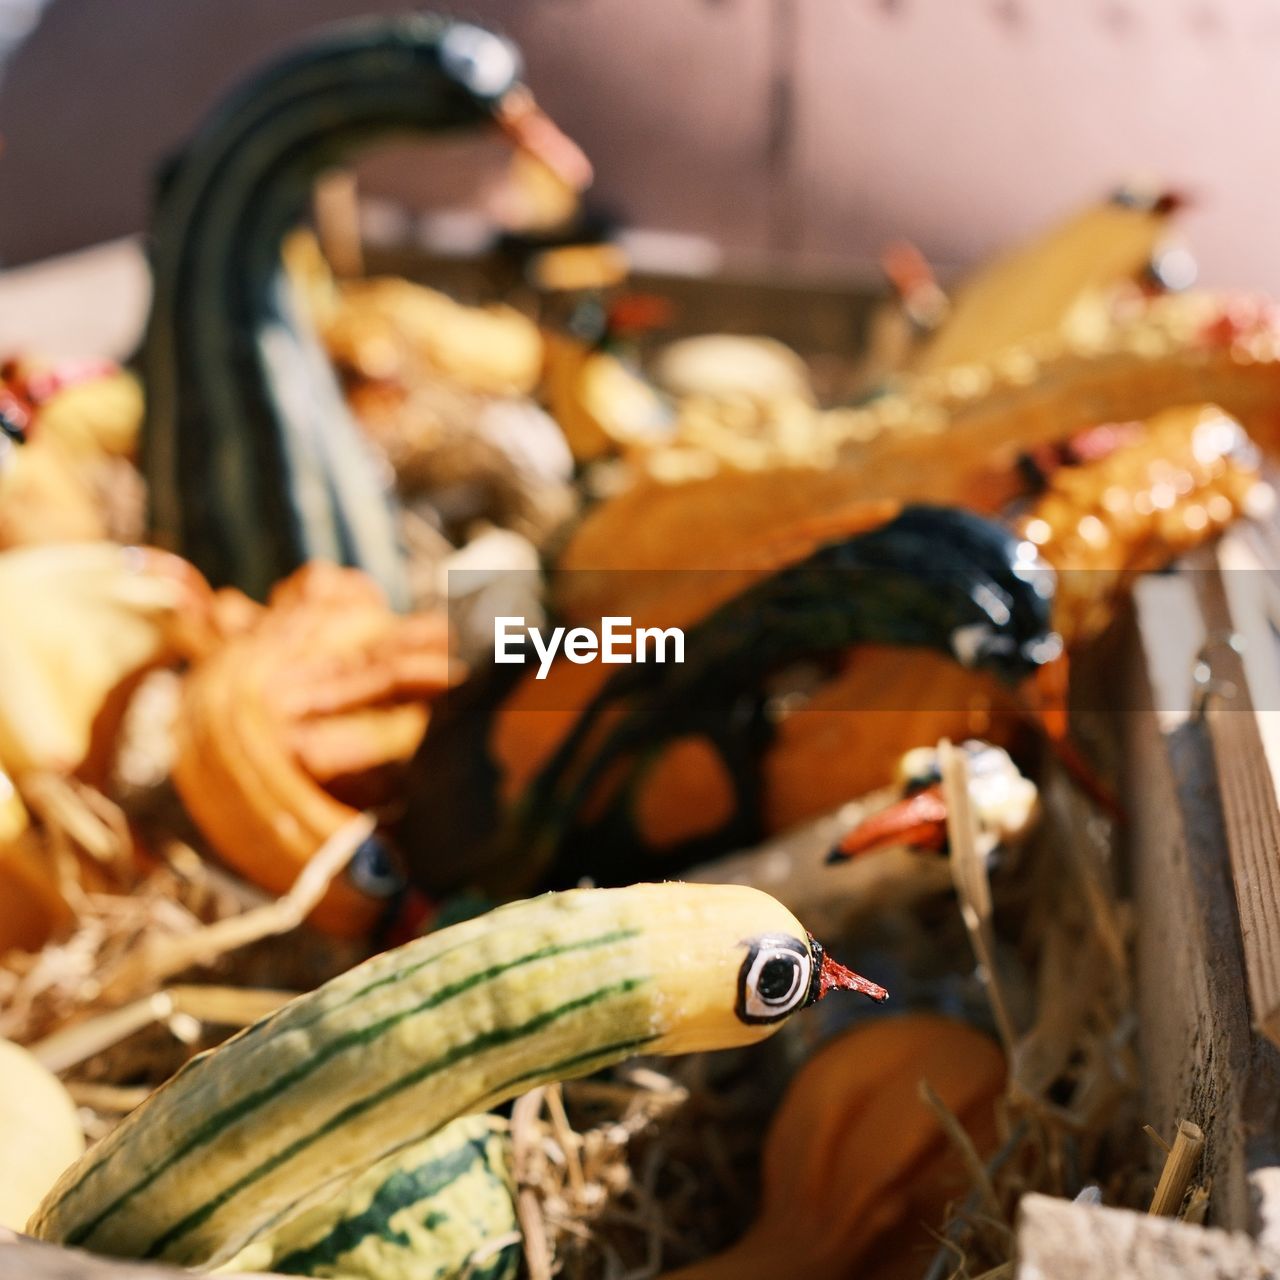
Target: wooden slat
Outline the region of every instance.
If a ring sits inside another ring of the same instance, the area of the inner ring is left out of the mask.
[[[1276,779],[1264,742],[1263,725],[1251,694],[1250,674],[1245,658],[1229,640],[1234,636],[1246,636],[1255,667],[1267,657],[1263,649],[1275,645],[1258,626],[1254,610],[1263,606],[1260,594],[1251,604],[1233,581],[1230,592],[1222,572],[1210,569],[1195,576],[1207,637],[1204,659],[1209,676],[1203,714],[1211,736],[1234,881],[1254,1025],[1274,1043],[1280,1044],[1280,808]],[[1276,711],[1264,708],[1263,714],[1274,718]]]
[[[1280,1254],[1244,1235],[1190,1225],[1173,1220],[1031,1194],[1023,1198],[1019,1209],[1016,1280],[1173,1280],[1269,1280],[1280,1273]]]
[[[1132,627],[1127,618],[1117,632],[1118,660],[1105,664],[1107,695],[1125,694],[1112,723],[1124,767],[1122,793],[1127,819],[1124,831],[1134,926],[1133,979],[1142,1068],[1141,1118],[1170,1135],[1181,1116],[1203,1125],[1207,1141],[1199,1179],[1212,1182],[1212,1215],[1218,1226],[1256,1231],[1274,1217],[1280,1225],[1280,1180],[1265,1194],[1250,1182],[1253,1174],[1280,1162],[1280,1051],[1253,1029],[1225,823],[1221,812],[1209,726],[1192,714],[1193,667],[1204,638],[1195,585],[1202,569],[1185,573],[1146,576],[1135,587]]]

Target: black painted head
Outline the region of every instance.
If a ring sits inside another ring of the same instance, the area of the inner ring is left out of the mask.
[[[905,574],[929,588],[933,617],[916,612],[904,625],[945,629],[945,636],[920,636],[917,641],[937,643],[940,638],[961,665],[987,670],[1014,685],[1060,654],[1061,642],[1050,622],[1057,577],[1032,544],[999,523],[959,508],[915,505],[906,507],[895,519],[855,541],[861,561]]]

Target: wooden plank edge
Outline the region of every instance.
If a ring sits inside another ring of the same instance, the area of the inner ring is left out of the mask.
[[[1228,638],[1258,633],[1253,619],[1242,617],[1240,599],[1232,600],[1220,569],[1197,573],[1197,588],[1208,634],[1204,662],[1208,670],[1204,714],[1213,748],[1243,943],[1253,1022],[1261,1034],[1280,1046],[1280,808],[1275,777],[1267,754],[1260,717],[1250,696],[1251,682],[1241,650]]]
[[[1017,1224],[1016,1280],[1186,1280],[1273,1280],[1280,1275],[1280,1252],[1246,1235],[1108,1207],[1084,1204],[1031,1193],[1021,1200]]]

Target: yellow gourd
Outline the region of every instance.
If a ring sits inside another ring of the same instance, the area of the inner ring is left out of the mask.
[[[74,1103],[59,1080],[26,1050],[7,1040],[0,1039],[0,1226],[22,1231],[28,1218],[61,1173],[84,1153],[84,1139]]]
[[[773,1033],[790,1015],[836,990],[854,990],[883,1001],[888,992],[837,964],[780,903],[744,886],[666,883],[614,889],[579,889],[509,904],[381,954],[302,997],[188,1066],[147,1100],[59,1181],[27,1226],[39,1238],[103,1253],[215,1267],[312,1206],[322,1189],[331,1195],[414,1140],[439,1134],[454,1118],[485,1110],[540,1084],[586,1075],[639,1053],[682,1054],[755,1044]]]

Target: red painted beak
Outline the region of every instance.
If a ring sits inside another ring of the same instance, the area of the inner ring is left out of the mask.
[[[498,103],[495,112],[496,123],[513,145],[538,159],[572,190],[580,192],[589,187],[593,179],[593,169],[583,150],[566,135],[536,103],[531,92],[521,84],[507,92]]]
[[[878,1002],[888,1001],[889,995],[887,990],[836,962],[824,950],[819,973],[818,1000],[822,999],[833,991],[854,991],[865,995]]]
[[[828,855],[827,862],[834,863],[900,846],[939,852],[946,848],[947,836],[947,810],[940,785],[934,785],[917,792],[869,817],[845,834]]]

